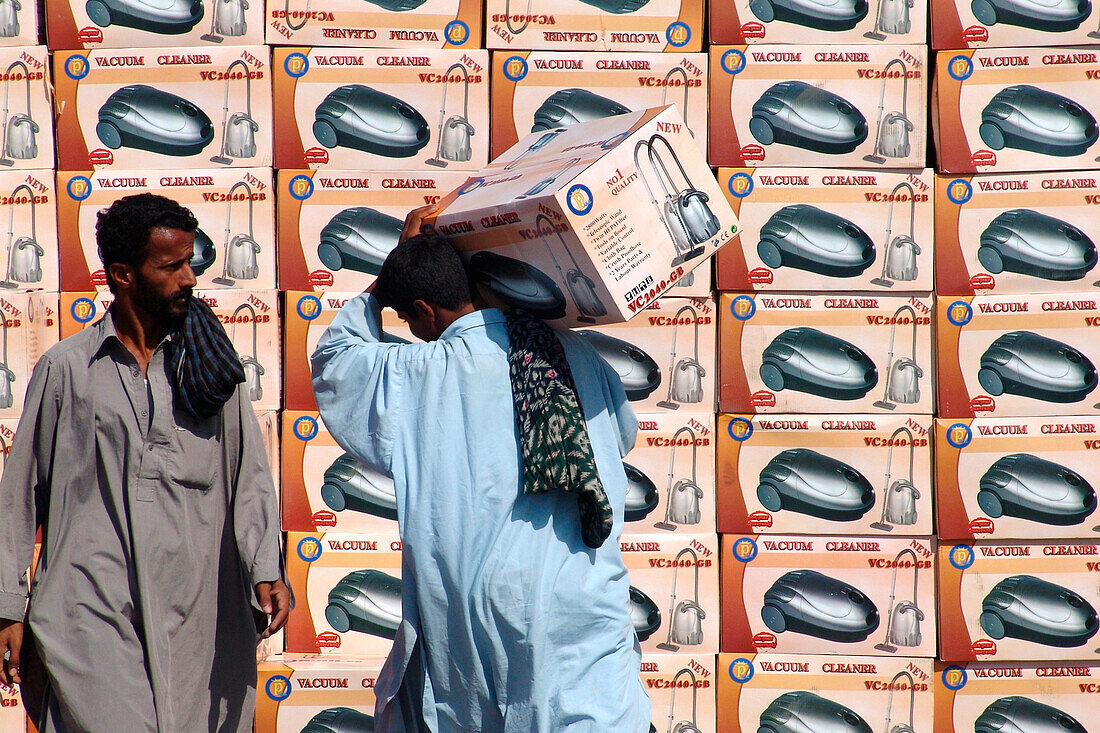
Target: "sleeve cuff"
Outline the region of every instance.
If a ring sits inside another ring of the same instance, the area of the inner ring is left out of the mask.
[[[23,594],[10,593],[0,592],[0,619],[13,620],[22,622],[25,618],[27,607],[27,596]]]

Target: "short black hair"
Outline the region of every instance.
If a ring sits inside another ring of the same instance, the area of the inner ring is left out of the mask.
[[[198,221],[189,209],[166,197],[150,193],[141,193],[121,198],[97,214],[96,237],[99,255],[107,275],[107,282],[111,292],[116,292],[116,286],[109,274],[110,266],[115,263],[127,264],[137,269],[144,263],[147,254],[150,231],[156,227],[164,227],[192,233],[198,229]]]
[[[471,303],[471,294],[466,269],[457,251],[449,240],[437,234],[422,233],[401,242],[391,251],[383,264],[372,292],[381,305],[405,313],[412,313],[414,300],[422,300],[449,310],[456,310]]]

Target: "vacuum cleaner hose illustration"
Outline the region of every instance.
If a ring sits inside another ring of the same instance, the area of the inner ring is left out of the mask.
[[[416,109],[402,100],[361,84],[349,84],[341,86],[329,93],[317,107],[312,132],[317,141],[326,148],[345,147],[376,155],[394,158],[405,158],[414,156],[428,143],[430,136],[429,124]]]
[[[910,648],[920,646],[922,639],[919,623],[925,619],[925,614],[917,605],[919,570],[919,561],[914,551],[908,547],[898,553],[893,564],[890,596],[888,603],[889,612],[884,642],[875,645],[875,649],[892,654],[896,652],[899,646]],[[911,600],[902,600],[895,605],[897,573],[902,564],[902,557],[910,556],[913,575],[913,583]]]
[[[891,332],[887,360],[888,370],[882,399],[875,402],[874,406],[881,409],[892,410],[896,408],[896,403],[905,404],[917,404],[920,400],[920,381],[924,376],[924,372],[916,361],[918,320],[914,309],[908,305],[903,305],[896,310],[891,321]],[[900,357],[894,361],[894,346],[897,326],[902,322],[901,316],[905,311],[909,312],[911,328],[911,348],[909,357]]]
[[[370,514],[389,520],[397,521],[397,502],[393,480],[373,470],[346,453],[342,453],[324,473],[320,494],[325,504],[334,511],[343,511],[348,510]]]
[[[1096,509],[1097,499],[1095,490],[1080,474],[1062,465],[1025,453],[1017,453],[1004,456],[993,463],[978,481],[977,503],[983,512],[994,519],[1006,516],[1054,526],[1069,526],[1083,523]]]
[[[387,256],[398,243],[403,226],[402,220],[365,206],[357,206],[341,210],[321,229],[317,249],[318,256],[324,266],[333,272],[345,269],[377,276]]]
[[[679,651],[680,646],[695,646],[703,643],[702,620],[706,618],[706,614],[700,605],[699,587],[700,573],[698,556],[692,548],[686,547],[678,552],[674,559],[669,612],[670,620],[668,634],[665,641],[656,645],[659,650],[673,652]],[[692,598],[677,602],[677,579],[682,557],[689,557],[694,571],[694,594]]]
[[[771,512],[787,510],[831,521],[856,521],[874,506],[874,491],[869,481],[856,469],[845,463],[807,448],[795,448],[783,451],[772,458],[760,473],[756,495],[763,507]]]
[[[878,382],[877,369],[868,355],[856,346],[844,340],[808,327],[796,327],[782,332],[764,349],[759,373],[761,379],[770,390],[777,392],[787,388],[835,400],[855,400],[864,397]]]
[[[704,243],[719,232],[720,224],[707,204],[709,198],[707,194],[693,186],[683,166],[668,140],[659,133],[646,140],[639,140],[634,149],[634,163],[646,190],[677,252],[670,264],[675,266],[702,255],[705,250]],[[684,188],[678,188],[663,158],[655,148],[659,141],[675,164],[684,183]],[[649,175],[654,175],[664,196],[663,201],[659,202],[654,188],[650,182]],[[645,149],[650,173],[640,164],[640,152]]]
[[[895,674],[888,686],[888,693],[887,708],[883,730],[883,733],[915,733],[914,725],[916,684],[914,679],[908,671],[902,670]],[[908,723],[899,723],[891,728],[891,719],[893,698],[895,689],[899,689],[898,684],[903,678],[907,680],[909,693],[909,716]]]
[[[1097,386],[1097,372],[1091,361],[1078,350],[1064,343],[1027,331],[1011,331],[997,338],[982,355],[977,378],[980,386],[990,395],[1011,394],[1054,403],[1069,403],[1083,401]]]
[[[2,150],[0,150],[0,165],[13,166],[15,160],[32,160],[38,156],[38,148],[35,135],[40,131],[40,126],[34,121],[31,111],[32,100],[31,96],[30,73],[26,64],[21,61],[15,61],[8,66],[5,73],[2,131]],[[17,68],[22,68],[25,91],[25,112],[20,112],[13,115],[10,112],[10,85],[15,76],[12,72]]]
[[[915,125],[907,115],[908,81],[908,68],[901,58],[893,58],[883,68],[877,119],[875,128],[876,132],[873,153],[864,156],[863,161],[883,165],[889,157],[895,159],[909,157],[911,150],[910,134],[915,130]],[[899,67],[902,84],[901,107],[900,111],[893,111],[884,116],[886,83],[890,79],[889,70],[895,65]]]
[[[347,707],[336,707],[326,709],[318,713],[310,719],[300,733],[374,733],[374,717]]]
[[[683,426],[674,433],[671,440],[668,476],[668,487],[666,497],[666,508],[663,520],[654,524],[655,528],[674,532],[678,525],[694,525],[699,523],[701,519],[700,501],[703,496],[703,491],[699,486],[697,480],[697,447],[698,441],[695,433],[689,426]],[[687,435],[692,448],[692,470],[690,479],[680,479],[673,484],[676,449],[679,444],[678,440],[683,433]]]
[[[910,282],[916,280],[918,274],[917,255],[921,254],[921,249],[915,241],[915,215],[916,193],[911,184],[904,181],[897,184],[891,192],[886,231],[884,239],[884,247],[886,251],[881,272],[878,277],[871,280],[871,284],[883,287],[892,287],[894,281]],[[891,239],[893,227],[894,207],[903,189],[907,189],[909,201],[909,235],[902,234]]]
[[[39,283],[43,277],[41,259],[45,254],[45,250],[37,241],[36,225],[37,221],[35,195],[27,184],[20,184],[10,193],[8,207],[9,215],[7,236],[6,265],[4,278],[0,283],[0,288],[9,289],[19,288],[21,283]],[[24,236],[14,239],[14,212],[19,193],[24,192],[30,205],[31,219],[31,229],[30,236]]]
[[[698,683],[694,672],[689,668],[681,668],[673,678],[670,687],[672,691],[670,695],[667,733],[702,733],[697,726]],[[692,712],[690,721],[675,722],[675,699],[679,680],[685,676],[689,679],[689,683],[692,691]]]
[[[582,323],[595,323],[597,318],[606,315],[607,311],[597,292],[595,281],[582,272],[571,250],[566,243],[561,230],[545,214],[539,213],[535,219],[535,228],[543,245],[549,254],[562,282],[566,284],[573,302],[579,313],[577,320]],[[556,234],[561,248],[568,256],[572,265],[568,272],[563,272],[552,247],[547,242],[545,236],[551,232]]]
[[[1012,209],[1003,212],[992,220],[980,235],[977,256],[980,265],[992,274],[1010,272],[1052,281],[1070,281],[1084,278],[1097,262],[1097,249],[1092,239],[1079,228],[1060,219],[1028,209]]]
[[[178,35],[190,32],[204,18],[204,5],[202,0],[163,0],[159,2],[152,0],[86,0],[85,10],[92,23],[103,28],[115,25],[162,35]]]
[[[1095,609],[1076,592],[1033,576],[1016,574],[1001,581],[983,598],[979,620],[982,630],[995,640],[1009,637],[1054,647],[1066,648],[1084,646],[1098,631],[1098,618]]]
[[[230,63],[226,69],[223,100],[222,137],[220,152],[209,160],[222,165],[232,165],[232,158],[243,159],[256,157],[257,151],[255,135],[260,129],[252,116],[251,103],[251,71],[242,59],[237,59]],[[232,71],[238,65],[241,69],[241,75],[245,82],[245,110],[229,116],[229,89],[233,78]],[[219,3],[225,0],[214,0]]]
[[[861,716],[845,706],[807,691],[793,691],[779,695],[761,714],[757,733],[865,733],[871,733],[871,728]]]
[[[982,111],[979,134],[983,142],[995,152],[1006,147],[1052,156],[1069,157],[1084,154],[1096,141],[1100,132],[1092,114],[1080,104],[1064,96],[1030,85],[1015,85],[1006,88],[996,94]]]
[[[776,211],[760,229],[756,253],[767,267],[774,269],[786,266],[827,276],[845,278],[858,277],[874,262],[876,255],[874,243],[862,228],[848,219],[808,204],[791,204]]]
[[[815,87],[801,81],[791,80],[777,83],[768,89],[753,106],[749,127],[750,133],[761,145],[784,144],[826,154],[842,154],[851,152],[866,140],[868,131],[866,119],[858,109],[845,99],[829,91]]]
[[[255,238],[254,225],[254,195],[251,187],[246,181],[237,181],[229,190],[227,197],[226,220],[224,230],[224,253],[222,275],[212,279],[212,283],[228,287],[235,287],[237,279],[246,280],[253,280],[259,277],[258,255],[262,249]],[[235,199],[234,194],[240,189],[244,190],[248,208],[248,226],[247,233],[232,235],[232,213]]]
[[[879,627],[879,613],[873,602],[863,593],[853,586],[813,570],[803,569],[789,572],[777,579],[764,595],[761,617],[767,627],[776,634],[789,631],[837,642],[851,643],[863,641]]]
[[[231,319],[231,342],[236,344],[236,328],[239,315],[247,310],[252,328],[252,349],[251,354],[238,354],[245,374],[245,383],[251,403],[262,399],[263,392],[261,378],[265,373],[265,369],[258,361],[258,328],[256,310],[248,303],[242,303],[233,312]]]
[[[329,625],[340,634],[352,631],[393,639],[402,618],[401,580],[378,570],[364,569],[347,574],[329,593],[325,616]]]
[[[462,162],[471,160],[472,154],[470,139],[476,132],[469,120],[468,104],[469,100],[470,72],[464,64],[456,62],[449,67],[445,74],[440,106],[440,113],[436,152],[434,157],[426,161],[427,164],[443,168],[453,161]],[[459,72],[463,73],[463,113],[446,118],[446,98],[452,72]]]
[[[101,142],[110,149],[127,147],[175,157],[184,157],[199,154],[214,138],[214,128],[210,118],[198,107],[186,99],[144,84],[133,84],[121,88],[114,92],[99,109],[96,133]]]
[[[912,433],[907,427],[901,426],[890,435],[887,457],[887,462],[883,485],[884,500],[880,519],[869,526],[873,529],[884,531],[892,531],[893,525],[912,526],[918,521],[916,503],[921,495],[914,483],[915,444]],[[908,477],[895,480],[891,484],[892,456],[894,448],[899,444],[909,446],[908,463]],[[902,435],[906,442],[901,444]]]
[[[502,302],[505,306],[525,309],[537,318],[545,320],[556,320],[566,316],[566,298],[553,279],[540,270],[524,261],[498,254],[488,250],[481,250],[471,255],[468,265],[471,280],[488,299]]]
[[[694,134],[688,126],[689,93],[689,78],[685,69],[681,66],[675,66],[668,71],[663,80],[661,101],[659,106],[664,107],[667,103],[667,97],[673,75],[678,74],[682,77],[684,90],[682,105],[680,110],[685,126],[688,130],[689,134],[694,138]]]
[[[669,371],[670,375],[669,388],[665,399],[657,403],[659,408],[675,410],[679,408],[679,403],[690,404],[700,403],[703,399],[703,388],[702,379],[707,374],[699,359],[699,317],[692,305],[685,305],[678,310],[673,319],[674,326],[672,342],[670,349]],[[676,361],[676,345],[681,316],[690,316],[694,329],[694,347],[692,355]]]

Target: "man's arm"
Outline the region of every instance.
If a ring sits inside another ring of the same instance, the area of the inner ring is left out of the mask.
[[[24,408],[14,442],[9,451],[0,483],[0,660],[0,682],[11,684],[20,682],[19,668],[23,631],[23,623],[29,591],[29,569],[33,555],[36,525],[35,496],[39,486],[44,486],[48,480],[59,406],[52,375],[53,367],[48,359],[43,358],[36,365],[28,385]]]

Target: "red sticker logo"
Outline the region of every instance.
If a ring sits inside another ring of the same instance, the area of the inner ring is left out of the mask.
[[[766,268],[761,267],[759,268],[755,268],[748,273],[749,282],[753,284],[772,284],[774,280],[774,275],[772,271]]]
[[[89,165],[111,165],[114,161],[113,153],[109,150],[101,148],[90,151],[88,155]]]
[[[317,147],[313,147],[306,150],[303,155],[303,160],[305,164],[327,164],[329,161],[329,152],[323,148]]]
[[[311,518],[311,522],[316,528],[327,527],[335,527],[337,524],[337,518],[334,512],[327,510],[321,510],[314,513]]]
[[[331,631],[326,631],[317,635],[315,641],[316,645],[320,648],[328,648],[335,649],[340,647],[341,643],[339,634]]]
[[[995,403],[992,397],[984,395],[980,395],[971,399],[970,403],[970,407],[973,413],[986,412],[991,412],[995,411]]]
[[[980,273],[971,277],[969,283],[971,288],[975,290],[992,290],[995,286],[995,280],[992,275],[985,273]]]
[[[308,278],[308,283],[313,286],[331,287],[334,283],[334,277],[330,271],[319,269],[309,273]]]
[[[774,407],[776,404],[776,398],[774,394],[769,391],[761,390],[754,393],[750,398],[750,405],[753,407]]]
[[[765,151],[762,145],[755,144],[751,144],[742,147],[740,152],[742,160],[745,162],[754,161],[765,161]]]
[[[766,32],[764,24],[756,21],[742,23],[741,30],[741,34],[744,39],[755,38],[761,39],[765,38]]]
[[[968,43],[975,42],[988,42],[988,30],[986,27],[978,25],[973,25],[963,30],[963,40]]]
[[[776,635],[770,632],[759,632],[753,636],[751,642],[754,649],[768,648],[773,649],[777,648],[777,639]]]
[[[996,155],[993,151],[982,149],[973,153],[971,157],[971,164],[976,167],[981,166],[995,166],[997,163],[997,159]]]
[[[748,515],[747,520],[750,527],[757,528],[763,527],[768,528],[772,527],[773,523],[773,518],[771,514],[765,511],[756,511]]]
[[[990,519],[985,517],[979,517],[981,518],[976,518],[969,523],[968,528],[970,533],[975,535],[984,534],[990,534],[994,532],[995,528],[994,522]]]
[[[103,34],[102,29],[92,26],[81,28],[78,32],[78,41],[82,43],[103,43]]]
[[[107,286],[107,278],[104,269],[99,269],[91,273],[90,279],[92,284],[95,286]]]
[[[997,647],[994,641],[987,639],[979,639],[972,644],[971,651],[974,656],[991,656],[997,654]]]

